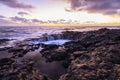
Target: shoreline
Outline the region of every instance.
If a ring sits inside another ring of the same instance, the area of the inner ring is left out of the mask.
[[[41,43],[37,44],[31,44],[33,45],[19,43],[19,44],[13,47],[3,50],[3,55],[7,50],[12,56],[5,58],[7,57],[0,59],[0,79],[2,80],[9,79],[13,79],[17,78],[18,80],[23,79],[33,79],[37,78],[39,80],[65,80],[75,80],[84,79],[88,80],[90,79],[95,80],[95,79],[99,80],[104,79],[114,80],[120,79],[120,29],[107,29],[105,28],[93,31],[78,32],[70,31],[62,32],[62,35],[64,39],[72,40],[61,45],[49,44],[45,44]],[[39,62],[40,57],[42,62],[43,58],[42,60],[43,57],[45,61],[42,65],[44,64],[44,71],[39,71],[41,70],[37,68],[40,64],[40,60]],[[19,60],[31,52],[33,52],[31,56],[27,59]],[[53,72],[56,67],[56,73],[50,73]],[[16,69],[12,68],[16,66],[17,66]],[[58,67],[62,68],[59,71]],[[46,73],[47,74],[43,73],[47,69]],[[49,70],[48,67],[52,67]],[[57,36],[56,34],[52,36]],[[39,49],[41,47],[44,49]],[[53,77],[51,79],[51,76],[55,76]],[[34,65],[38,65],[37,67]],[[25,77],[21,76],[24,75]],[[57,37],[56,40],[58,39]],[[37,62],[38,64],[35,63]],[[20,67],[25,67],[23,68]]]

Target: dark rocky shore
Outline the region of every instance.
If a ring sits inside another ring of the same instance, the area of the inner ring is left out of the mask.
[[[62,45],[57,45],[51,44],[47,45],[42,43],[38,44],[34,44],[30,45],[23,42],[18,43],[13,47],[6,48],[0,49],[0,55],[2,55],[0,58],[0,80],[120,80],[120,30],[118,29],[112,29],[110,30],[105,28],[96,31],[80,32],[75,32],[71,31],[61,32],[63,33],[59,35],[62,35],[63,39],[67,39],[72,41],[66,43]],[[35,55],[31,55],[31,53],[38,53]],[[54,68],[49,68],[52,66]],[[4,54],[6,55],[4,57],[3,53]],[[6,53],[7,54],[9,55],[7,57]],[[52,35],[55,36],[57,35]],[[31,39],[34,40],[36,39]]]

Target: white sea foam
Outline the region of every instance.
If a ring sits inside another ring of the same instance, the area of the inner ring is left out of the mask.
[[[46,44],[52,44],[61,45],[65,43],[71,41],[69,40],[62,39],[60,40],[54,40],[41,42],[37,41],[33,41],[32,44],[37,44],[41,43]]]

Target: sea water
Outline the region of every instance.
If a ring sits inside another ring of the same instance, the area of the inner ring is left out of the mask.
[[[0,44],[0,48],[5,47],[9,47],[14,45],[14,42],[20,41],[31,38],[40,38],[41,36],[55,34],[59,34],[64,31],[84,31],[97,30],[101,28],[102,27],[56,27],[58,26],[54,27],[38,26],[0,26],[0,40],[5,39],[9,39],[9,41],[8,41],[4,44]],[[49,41],[45,41],[42,43],[49,44],[62,44],[69,41],[70,40],[66,40],[59,38],[58,40],[54,40],[54,38],[50,37],[49,36]],[[120,27],[118,26],[114,27],[116,26],[112,27],[108,27],[108,28],[113,29],[120,29]],[[58,37],[60,37],[59,35]]]

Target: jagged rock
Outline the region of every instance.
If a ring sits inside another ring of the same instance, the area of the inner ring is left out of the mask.
[[[60,46],[61,45],[55,45],[51,44],[51,45],[42,44],[28,45],[20,46],[13,48],[7,49],[11,52],[13,52],[13,58],[12,56],[13,59],[10,58],[1,59],[0,62],[0,80],[10,79],[14,79],[14,80],[18,79],[25,80],[35,80],[33,79],[42,80],[50,80],[48,77],[42,74],[36,70],[34,64],[36,62],[30,61],[24,61],[20,63],[16,63],[14,59],[14,56],[22,57],[28,52],[37,50],[40,47],[45,48],[40,51],[40,52],[45,59],[46,61],[51,62],[55,61],[59,61],[61,65],[67,69],[67,72],[61,76],[59,80],[119,80],[120,78],[120,38],[120,30],[110,30],[105,28],[103,29],[97,30],[95,31],[81,32],[67,31],[62,33],[62,38],[71,40],[71,41],[64,44]],[[45,38],[45,40],[54,38],[55,39],[59,38],[58,37],[58,35],[53,35],[50,36],[46,35]]]
[[[15,52],[15,53],[23,51],[25,49],[19,48],[13,48],[8,51],[10,52]]]
[[[112,45],[109,49],[108,53],[110,58],[110,61],[114,63],[115,64],[120,64],[120,48],[113,46],[112,48]]]
[[[74,57],[76,58],[81,56],[87,53],[87,51],[75,51],[73,54]]]
[[[81,45],[81,42],[77,41],[73,42],[72,40],[72,42],[68,42],[64,44],[64,46],[67,50],[67,52],[72,52],[79,51],[83,51],[87,49],[85,47]]]
[[[4,59],[0,59],[0,70],[2,70],[7,67],[9,68],[10,65],[15,62],[13,59],[7,58],[2,58]]]
[[[52,80],[50,78],[45,75],[41,74],[38,70],[33,67],[34,62],[32,61],[23,61],[22,63],[10,61],[12,60],[9,58],[3,58],[5,59],[1,59],[0,62],[1,63],[0,66],[0,80]]]
[[[74,61],[74,58],[71,62],[71,63],[68,68],[68,72],[65,74],[61,76],[59,80],[106,80],[104,79],[111,80],[118,80],[120,79],[120,75],[119,65],[118,67],[120,60],[120,42],[119,38],[120,34],[120,30],[115,30],[101,29],[97,31],[84,32],[86,33],[82,34],[81,35],[81,39],[80,39],[83,44],[82,44],[86,49],[87,47],[87,52],[83,53],[81,52],[83,51],[77,51],[73,52],[73,54],[76,58]]]
[[[45,60],[50,62],[53,61],[58,61],[63,60],[67,57],[67,53],[63,50],[64,51],[56,51],[58,50],[54,51],[50,51],[49,50],[42,52],[43,57],[44,57],[48,60]]]
[[[47,50],[55,49],[59,47],[59,45],[51,44],[46,45],[48,44],[42,44],[41,48],[42,47],[45,48]]]
[[[7,41],[11,41],[8,39],[0,39],[0,45],[7,42]]]

